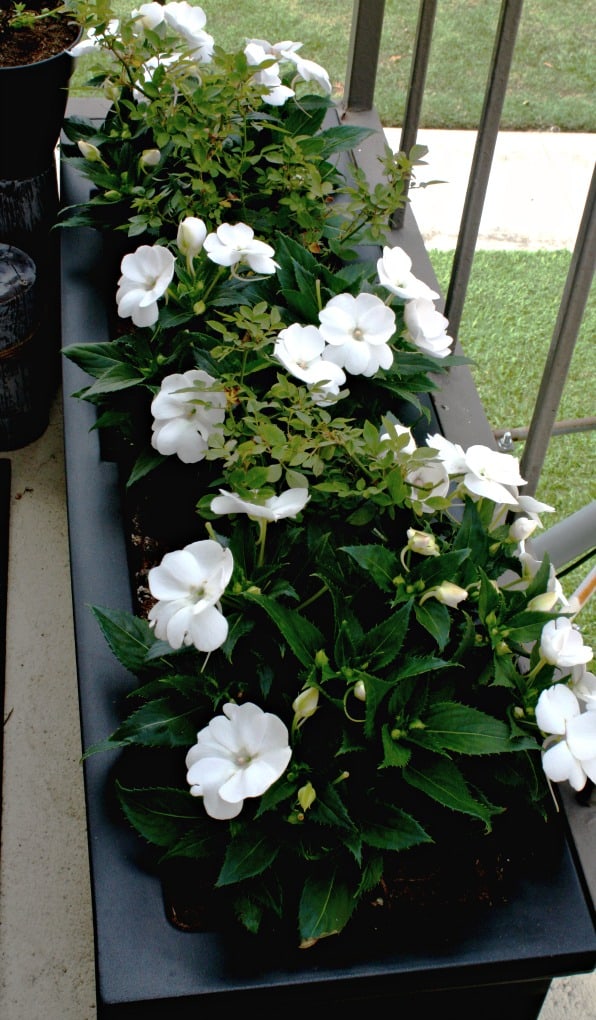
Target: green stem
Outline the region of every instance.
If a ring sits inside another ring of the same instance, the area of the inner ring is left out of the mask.
[[[327,584],[324,584],[319,590],[310,597],[300,604],[297,611],[302,611],[321,597],[329,590]]]

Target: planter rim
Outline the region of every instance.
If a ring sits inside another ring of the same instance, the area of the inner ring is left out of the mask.
[[[41,60],[35,61],[29,63],[13,65],[4,65],[0,64],[0,74],[21,71],[44,66],[53,61],[62,57],[67,56],[74,60],[76,59],[70,51],[80,40],[83,33],[83,28],[79,25],[79,30],[77,35],[70,44],[68,48],[64,48],[52,55]],[[72,24],[77,24],[73,20]]]

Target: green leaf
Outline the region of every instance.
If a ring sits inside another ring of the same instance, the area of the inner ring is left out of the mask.
[[[147,476],[154,469],[164,462],[167,458],[163,455],[152,449],[148,448],[141,453],[137,459],[126,482],[126,487],[129,488],[142,478]]]
[[[365,658],[369,669],[380,669],[395,662],[401,650],[407,632],[412,603],[406,603],[384,621],[367,631],[364,636],[360,651]]]
[[[423,717],[424,729],[410,731],[410,738],[432,750],[440,751],[447,750],[469,755],[499,754],[519,750],[519,745],[512,741],[509,725],[475,708],[454,702],[442,702],[434,705]]]
[[[148,623],[130,613],[120,610],[91,606],[92,611],[109,646],[114,654],[122,664],[133,673],[139,673],[145,665],[147,653],[155,643],[155,637]]]
[[[117,729],[110,738],[111,745],[123,746],[131,744],[146,747],[189,747],[196,739],[196,727],[192,721],[195,710],[194,706],[183,711],[174,709],[171,702],[165,698],[151,700],[134,711],[129,716]]]
[[[380,849],[399,851],[423,843],[434,842],[431,838],[417,821],[410,815],[398,808],[391,805],[384,805],[382,821],[373,823],[365,822],[362,828],[363,841],[370,846]]]
[[[307,878],[303,888],[299,906],[299,928],[301,939],[301,948],[306,948],[323,938],[339,933],[346,925],[356,905],[356,900],[353,889],[339,877],[336,869],[332,868],[328,873]]]
[[[411,764],[403,770],[403,777],[412,786],[439,803],[450,809],[481,819],[488,827],[492,815],[498,810],[476,800],[472,795],[461,772],[453,762],[447,759],[426,757],[423,768],[418,768]]]
[[[180,838],[191,826],[200,825],[206,818],[202,802],[199,798],[192,797],[188,791],[184,792],[175,788],[162,788],[158,787],[141,789],[128,788],[117,782],[117,795],[123,811],[130,824],[150,843],[167,848]]]
[[[358,565],[364,571],[369,574],[381,590],[388,592],[394,590],[393,578],[398,574],[399,564],[398,557],[384,546],[376,545],[363,545],[359,546],[341,546],[342,551],[346,552]]]
[[[300,663],[305,666],[312,664],[316,652],[324,647],[324,638],[322,633],[309,621],[303,617],[295,610],[288,609],[275,600],[259,594],[246,593],[246,598],[261,606],[278,628],[283,637]]]
[[[414,609],[416,617],[421,626],[434,638],[440,651],[444,649],[448,641],[451,623],[451,616],[447,607],[436,600],[430,599],[422,605],[416,602]]]
[[[223,864],[216,883],[217,888],[239,882],[257,876],[267,869],[275,860],[279,852],[279,845],[264,836],[252,835],[250,829],[241,832],[228,843]]]

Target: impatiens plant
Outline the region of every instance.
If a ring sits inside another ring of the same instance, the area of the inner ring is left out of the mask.
[[[126,504],[150,513],[160,504],[169,525],[191,516],[185,541],[159,535],[159,551],[142,568],[147,601],[135,616],[96,606],[93,611],[114,653],[137,678],[128,716],[100,749],[171,751],[175,772],[135,786],[118,783],[121,806],[131,824],[167,860],[183,858],[210,878],[216,903],[255,933],[282,919],[305,947],[342,930],[412,847],[458,845],[493,829],[503,814],[546,814],[550,781],[569,781],[575,790],[596,777],[595,682],[585,667],[592,657],[550,563],[534,556],[530,539],[549,507],[519,492],[525,484],[516,457],[477,444],[465,449],[432,429],[427,396],[454,363],[447,321],[435,306],[439,295],[415,275],[407,252],[385,243],[379,228],[398,183],[367,199],[356,170],[350,183],[332,159],[357,136],[323,124],[329,105],[326,72],[299,54],[299,43],[250,40],[238,55],[224,54],[206,32],[202,10],[182,3],[144,5],[120,26],[99,24],[93,39],[113,55],[117,71],[106,79],[114,106],[101,128],[70,125],[83,156],[76,162],[99,189],[76,222],[122,212],[130,235],[145,230],[154,236],[123,257],[116,297],[120,328],[112,340],[65,351],[93,378],[77,395],[98,405],[98,425],[121,431]],[[302,94],[302,85],[313,82],[325,95]]]

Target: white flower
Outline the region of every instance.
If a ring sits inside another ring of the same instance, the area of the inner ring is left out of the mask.
[[[328,404],[338,395],[340,387],[346,380],[345,374],[340,367],[328,361],[323,360],[321,356],[326,347],[325,341],[319,330],[313,325],[302,326],[296,323],[281,330],[275,341],[273,354],[291,374],[309,385],[317,387],[313,393],[313,400],[319,404]]]
[[[219,226],[216,232],[208,235],[204,242],[205,250],[212,261],[222,266],[233,267],[240,263],[245,263],[256,273],[267,275],[274,273],[277,267],[277,263],[273,261],[274,249],[264,242],[255,239],[253,229],[244,223],[232,224],[224,223]]]
[[[447,496],[449,489],[449,476],[443,463],[439,461],[432,461],[421,464],[412,470],[406,473],[405,479],[411,487],[411,499],[420,504],[420,508],[423,512],[432,513],[434,508],[426,501],[431,498]]]
[[[541,693],[536,708],[536,722],[541,731],[551,735],[543,744],[543,767],[546,775],[554,782],[568,781],[574,790],[582,790],[588,778],[596,783],[596,711],[582,712],[576,696],[565,684],[556,684]]]
[[[247,44],[244,51],[249,66],[259,66],[268,61],[270,66],[262,68],[253,75],[251,80],[256,84],[264,86],[266,90],[262,97],[264,102],[270,105],[281,106],[285,104],[286,100],[295,94],[292,89],[282,84],[279,72],[279,66],[276,61],[272,62],[272,54],[265,49],[260,43],[253,41]]]
[[[285,771],[291,758],[288,730],[280,718],[249,702],[239,705],[228,703],[223,708],[223,716],[216,716],[197,736],[197,742],[186,755],[187,778],[192,796],[202,796],[206,813],[212,818],[224,820],[236,817],[242,810],[244,799],[261,796]]]
[[[74,57],[79,57],[91,52],[95,52],[100,47],[102,38],[117,37],[119,30],[119,19],[111,19],[108,23],[103,32],[99,33],[93,28],[88,29],[85,37],[71,47],[68,52]]]
[[[142,4],[138,9],[131,11],[131,18],[135,20],[135,24],[133,28],[134,35],[138,34],[139,29],[152,31],[164,22],[164,12],[165,8],[163,4],[156,2]]]
[[[212,652],[226,641],[228,625],[217,604],[231,577],[233,569],[233,559],[231,551],[210,538],[187,545],[184,549],[167,553],[159,564],[148,572],[148,584],[152,596],[158,600],[147,615],[158,639],[166,640],[174,649],[193,644],[200,652]]]
[[[583,644],[581,632],[567,617],[562,617],[550,621],[543,627],[540,643],[540,656],[550,664],[565,669],[578,665],[585,664],[593,658],[593,653],[592,649]]]
[[[119,280],[116,298],[119,316],[124,318],[130,316],[135,325],[141,327],[154,325],[158,318],[158,310],[157,301],[166,291],[174,275],[175,258],[167,248],[159,245],[142,245],[134,252],[124,256],[121,263],[122,274]]]
[[[580,664],[572,667],[571,674],[571,688],[578,698],[584,702],[588,710],[596,710],[596,676],[592,673],[586,670],[585,664]]]
[[[177,233],[177,244],[181,253],[190,261],[202,250],[207,234],[207,228],[203,220],[199,218],[191,216],[187,216],[180,222]]]
[[[102,158],[101,153],[98,147],[83,140],[77,140],[77,146],[83,157],[90,162],[102,162]]]
[[[403,249],[397,246],[392,248],[385,245],[382,256],[377,262],[377,271],[380,284],[401,299],[405,301],[421,298],[432,300],[439,298],[439,294],[431,289],[427,284],[415,277],[411,270],[412,263],[411,259]]]
[[[325,351],[323,357],[345,369],[349,373],[371,376],[381,367],[388,369],[393,361],[393,353],[387,342],[395,333],[395,314],[378,297],[367,293],[362,293],[355,297],[349,293],[334,296],[319,313],[320,333],[330,346]]]
[[[283,56],[295,64],[297,75],[306,82],[311,81],[315,81],[327,94],[331,94],[332,88],[328,72],[319,64],[313,61],[302,58],[294,51],[284,51]]]
[[[213,37],[203,30],[206,20],[206,16],[202,8],[198,6],[193,6],[184,0],[176,0],[165,5],[163,11],[165,20],[169,27],[179,35],[186,43],[191,51],[192,57],[202,63],[208,63],[213,55],[214,45]]]
[[[164,377],[159,393],[152,400],[151,411],[153,417],[151,445],[165,456],[176,454],[183,463],[195,463],[203,459],[207,450],[209,437],[213,430],[223,423],[225,417],[226,395],[224,391],[213,389],[216,380],[203,370],[190,370],[182,374],[178,373]]]
[[[452,338],[447,335],[448,320],[434,306],[433,302],[426,298],[417,298],[406,302],[404,310],[404,320],[411,340],[419,348],[438,358],[447,357],[451,352]]]
[[[466,469],[463,480],[463,484],[467,491],[473,495],[490,499],[496,503],[502,503],[517,506],[517,500],[508,487],[526,483],[519,473],[519,461],[510,454],[494,451],[484,445],[473,445],[467,449],[465,456]]]
[[[408,542],[406,548],[422,556],[435,556],[440,555],[440,553],[436,539],[434,535],[430,533],[411,528],[408,528],[407,532]]]
[[[396,452],[396,456],[405,455],[410,455],[416,451],[417,445],[410,428],[397,423],[391,422],[391,432],[382,432],[380,436],[380,441],[389,443],[396,439],[398,440],[399,449]],[[408,437],[403,446],[399,444],[400,437]]]
[[[211,503],[211,511],[218,514],[227,514],[244,513],[254,519],[276,522],[287,517],[294,517],[301,512],[308,501],[309,497],[307,488],[289,488],[278,496],[274,496],[267,499],[261,504],[253,503],[244,500],[236,494],[220,489],[220,495],[215,497]]]
[[[426,445],[430,448],[436,450],[438,459],[442,461],[449,475],[452,476],[463,474],[467,469],[465,452],[459,444],[455,444],[445,438],[440,434],[433,434],[426,437]]]

